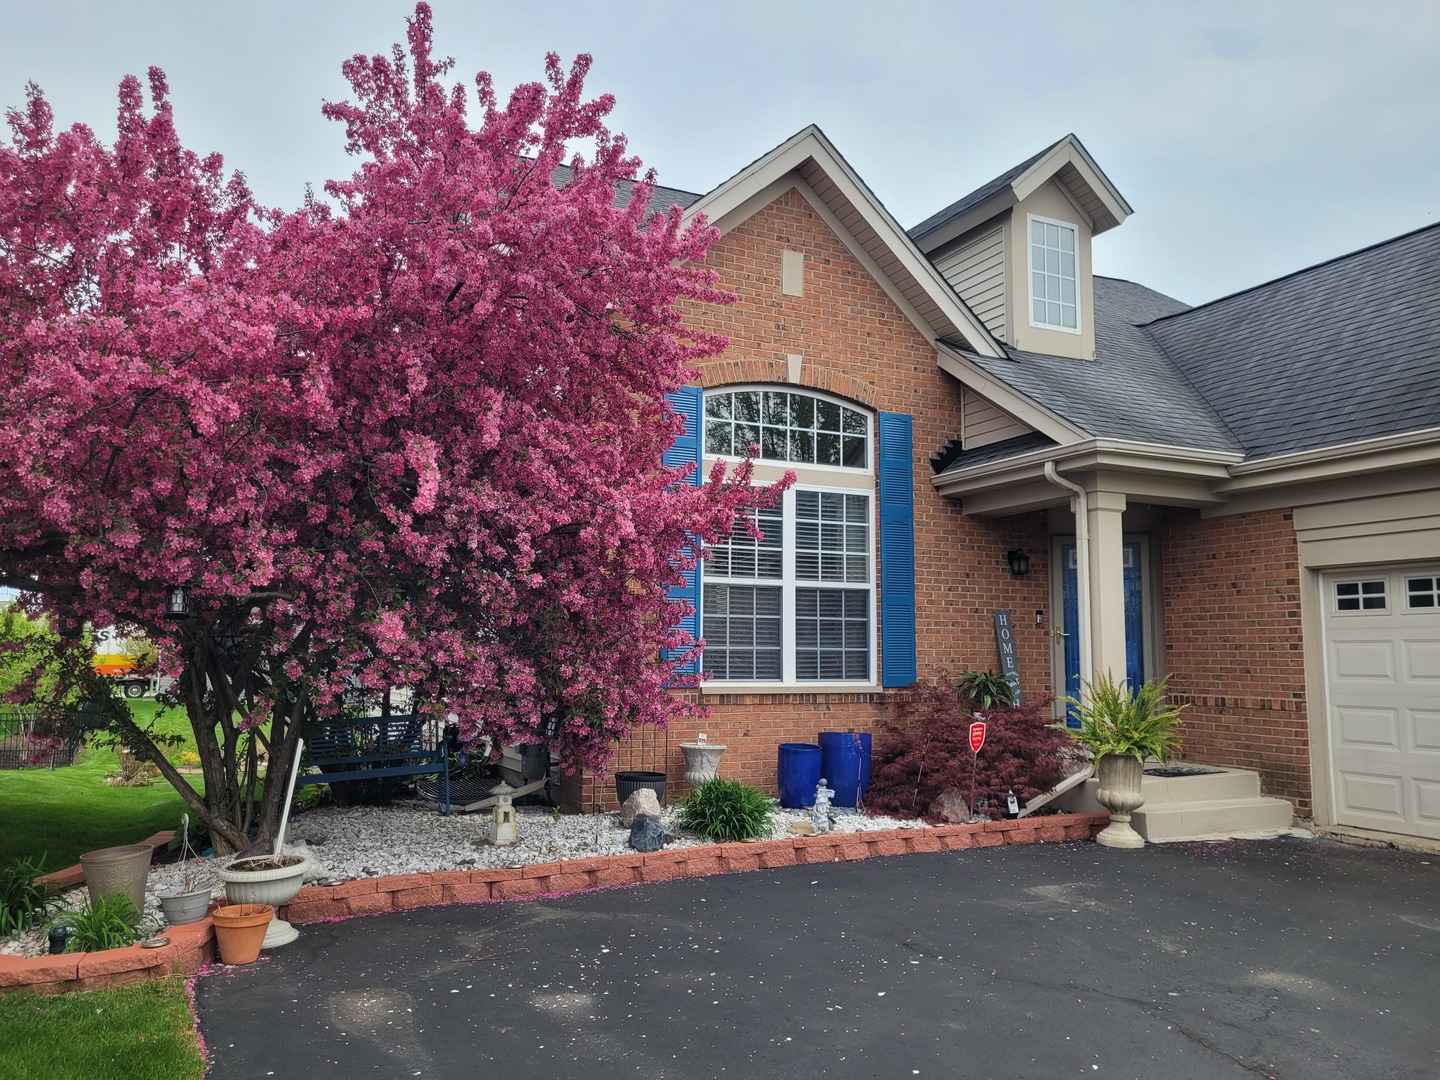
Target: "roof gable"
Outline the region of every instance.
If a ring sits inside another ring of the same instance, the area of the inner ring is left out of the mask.
[[[928,339],[962,341],[979,355],[1003,356],[1001,347],[843,158],[817,126],[810,125],[686,207],[687,220],[699,214],[722,226],[761,208],[753,201],[768,202],[787,178],[799,179],[802,193],[816,202],[829,224],[876,277]]]
[[[931,251],[1022,200],[1047,181],[1054,180],[1088,219],[1092,234],[1097,235],[1119,225],[1133,211],[1128,203],[1101,170],[1075,134],[1068,134],[1040,152],[966,195],[910,229],[909,234],[924,251]]]

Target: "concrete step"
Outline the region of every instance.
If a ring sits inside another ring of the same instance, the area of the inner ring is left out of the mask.
[[[1293,805],[1286,800],[1258,795],[1246,798],[1147,803],[1132,814],[1132,825],[1149,842],[1156,843],[1247,836],[1279,835],[1292,827]]]
[[[1175,777],[1160,777],[1147,774],[1144,778],[1143,789],[1147,802],[1190,802],[1200,800],[1215,800],[1253,798],[1262,795],[1259,774],[1253,770],[1227,769],[1219,772]]]
[[[1142,794],[1147,805],[1253,798],[1261,796],[1259,774],[1251,770],[1225,769],[1217,772],[1179,777],[1159,777],[1146,774],[1142,782]],[[1099,780],[1093,776],[1085,782],[1055,799],[1056,806],[1079,813],[1093,813],[1104,812],[1095,795]]]

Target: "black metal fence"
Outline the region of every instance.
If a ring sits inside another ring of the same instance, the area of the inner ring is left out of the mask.
[[[29,739],[34,727],[34,715],[24,708],[10,707],[0,710],[0,769],[45,768],[58,768],[72,764],[82,744],[82,739],[78,737],[67,740],[55,750],[36,756],[37,747]]]

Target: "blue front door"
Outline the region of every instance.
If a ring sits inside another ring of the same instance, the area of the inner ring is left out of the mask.
[[[1125,678],[1132,689],[1143,683],[1145,676],[1141,558],[1141,543],[1127,541],[1123,547],[1123,578],[1125,597],[1126,669]],[[1063,543],[1060,549],[1064,644],[1065,692],[1067,696],[1078,697],[1080,689],[1079,636],[1079,614],[1076,561],[1076,546],[1072,543]],[[1067,710],[1067,723],[1074,728],[1079,726],[1072,710]]]

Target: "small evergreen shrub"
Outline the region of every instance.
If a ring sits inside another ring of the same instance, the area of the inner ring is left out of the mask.
[[[773,816],[773,808],[769,798],[756,788],[736,781],[714,778],[693,788],[681,805],[680,822],[682,827],[713,840],[724,842],[744,840],[766,835],[769,831]]]
[[[59,921],[68,928],[66,952],[89,952],[128,947],[138,940],[142,914],[132,899],[124,892],[101,897],[98,902],[88,901],[82,910],[69,914]]]
[[[42,874],[41,860],[15,859],[0,867],[0,936],[16,934],[30,927],[42,918],[53,900],[53,892],[46,886],[35,884],[35,879]]]
[[[986,797],[993,817],[1001,815],[999,804],[1008,790],[1022,803],[1053,788],[1064,775],[1069,739],[1052,725],[1049,697],[1020,706],[994,704],[983,713],[988,726],[985,744],[977,758],[969,747],[969,730],[978,703],[957,693],[951,680],[933,679],[917,682],[899,708],[896,721],[877,750],[865,802],[869,811],[900,817],[929,818],[931,805],[940,794],[954,788],[969,803]],[[972,800],[972,765],[975,772]]]

